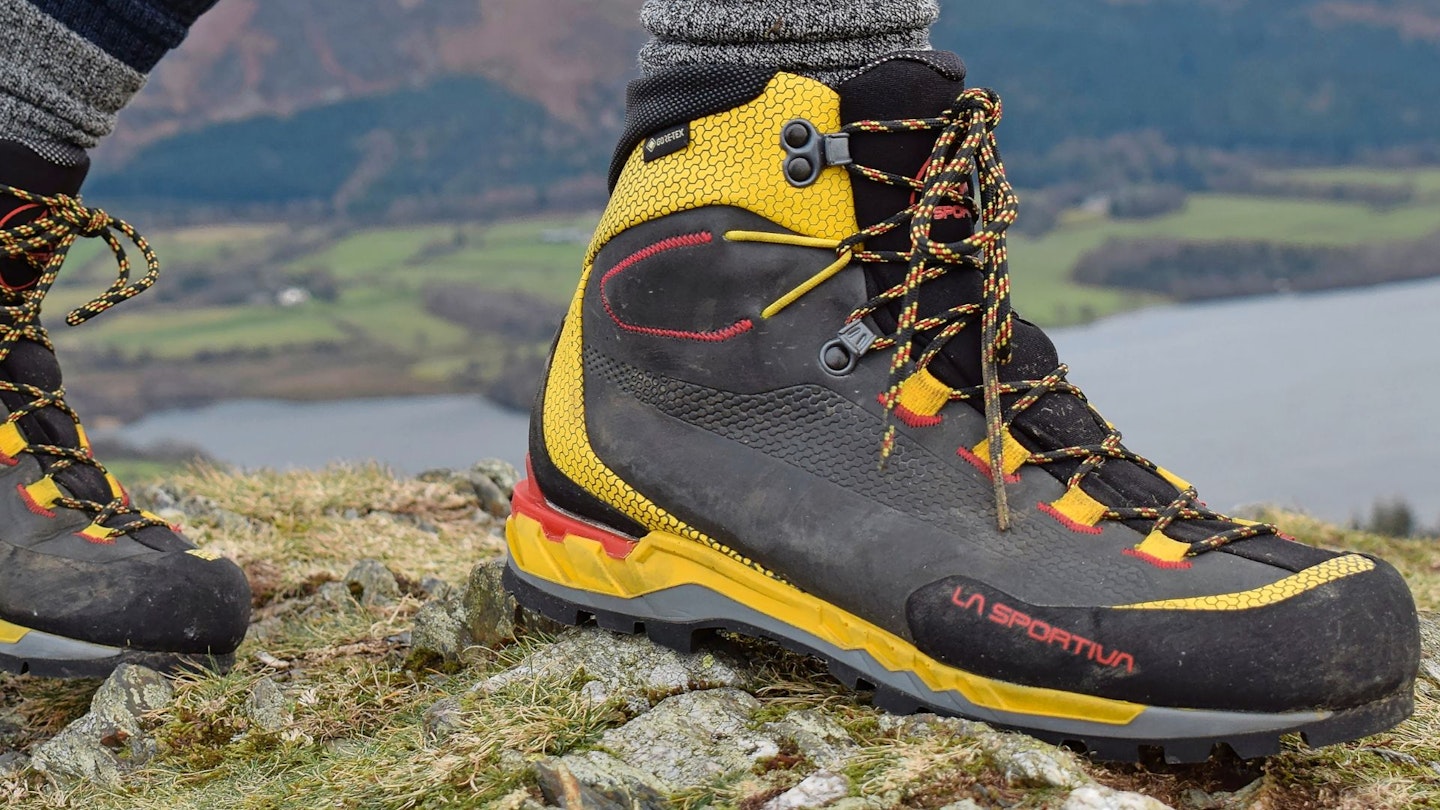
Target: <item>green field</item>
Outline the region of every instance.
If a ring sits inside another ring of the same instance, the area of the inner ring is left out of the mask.
[[[281,273],[325,272],[339,287],[337,299],[284,308],[268,303],[187,307],[176,305],[123,307],[78,330],[60,328],[56,337],[62,348],[97,350],[117,347],[125,356],[192,357],[198,352],[278,349],[327,342],[358,341],[411,359],[408,372],[420,379],[441,379],[495,348],[425,311],[422,290],[432,282],[468,282],[498,291],[524,292],[562,304],[570,297],[594,214],[557,216],[493,224],[449,224],[353,230],[317,240],[313,246],[275,264]],[[1017,308],[1030,319],[1049,326],[1072,324],[1163,301],[1159,297],[1077,285],[1069,279],[1079,258],[1115,239],[1155,238],[1260,240],[1303,245],[1342,245],[1418,238],[1440,229],[1440,170],[1390,171],[1343,167],[1276,172],[1274,176],[1307,183],[1413,184],[1418,193],[1412,204],[1383,208],[1352,202],[1213,194],[1192,194],[1183,210],[1148,220],[1117,220],[1076,210],[1066,214],[1057,229],[1039,238],[1016,235],[1011,240],[1011,267]],[[285,226],[242,225],[171,230],[152,234],[154,243],[172,269],[171,284],[207,265],[241,266],[279,240],[307,235]],[[84,301],[107,285],[113,270],[98,244],[80,245],[47,307],[51,324],[59,323],[58,313]]]

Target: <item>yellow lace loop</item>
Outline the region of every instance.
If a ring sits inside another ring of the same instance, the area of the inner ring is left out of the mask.
[[[989,89],[969,89],[938,118],[856,122],[843,128],[848,133],[938,132],[930,157],[916,178],[852,164],[847,169],[865,180],[909,189],[914,194],[910,206],[838,243],[837,253],[863,263],[902,262],[908,267],[904,280],[853,311],[846,324],[861,320],[883,307],[899,302],[896,332],[876,339],[871,349],[892,349],[889,388],[881,398],[887,413],[881,450],[882,464],[893,450],[896,436],[894,417],[902,383],[914,374],[927,369],[943,348],[978,316],[981,332],[981,386],[950,391],[951,402],[982,398],[986,426],[988,465],[1001,531],[1010,524],[1005,457],[1010,424],[1048,393],[1064,393],[1080,399],[1099,424],[1108,425],[1079,389],[1065,379],[1069,370],[1063,365],[1042,379],[1003,383],[998,368],[1009,361],[1014,328],[1005,233],[1018,216],[1019,201],[1005,174],[994,133],[1004,111],[999,96]],[[1246,538],[1280,533],[1275,526],[1234,520],[1203,505],[1193,487],[1176,485],[1176,496],[1163,507],[1105,508],[1099,520],[1152,522],[1152,532],[1161,532],[1179,521],[1214,521],[1233,526],[1190,545],[1189,557]],[[1073,489],[1108,460],[1124,460],[1166,478],[1163,469],[1123,447],[1119,431],[1107,426],[1106,436],[1096,444],[1029,453],[1023,464],[1042,465],[1067,460],[1079,462],[1067,485]],[[978,271],[983,279],[981,301],[963,303],[922,319],[919,315],[920,287],[963,266]],[[959,205],[979,217],[971,235],[955,243],[937,241],[932,234],[938,208]],[[910,248],[904,251],[865,251],[863,243],[907,225]],[[915,337],[921,333],[934,334],[918,358],[913,357]],[[968,196],[973,183],[979,201]],[[1004,396],[1016,397],[1007,409]]]

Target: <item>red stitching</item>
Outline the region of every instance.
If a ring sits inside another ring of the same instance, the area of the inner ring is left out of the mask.
[[[1151,555],[1132,548],[1128,548],[1123,551],[1124,555],[1134,557],[1162,569],[1179,570],[1189,569],[1193,565],[1188,561],[1165,561]]]
[[[962,447],[957,449],[957,454],[975,467],[988,478],[991,476],[991,468],[989,463],[977,456],[967,448]],[[1017,483],[1021,481],[1021,477],[1018,473],[1005,475],[1004,479],[1006,483]]]
[[[894,410],[894,415],[910,428],[925,428],[939,425],[944,421],[944,417],[940,415],[925,416],[911,411],[902,404],[896,403]],[[883,393],[876,396],[881,405],[887,405],[887,395]]]
[[[755,324],[749,319],[743,319],[723,329],[703,332],[663,329],[635,325],[622,320],[613,309],[605,289],[607,283],[618,274],[642,261],[671,250],[708,244],[714,240],[710,232],[698,232],[668,238],[636,252],[619,262],[601,278],[600,293],[603,306],[616,325],[627,331],[651,336],[716,343],[732,339],[751,330]]]
[[[29,203],[20,206],[14,209],[4,217],[0,219],[0,227],[4,227],[12,219],[16,216],[27,211],[41,209],[44,207],[33,203]]]
[[[1104,530],[1098,526],[1089,526],[1080,523],[1063,514],[1051,504],[1044,502],[1039,502],[1037,506],[1039,510],[1052,517],[1072,532],[1093,535],[1100,535]]]
[[[39,505],[28,490],[23,484],[17,484],[16,489],[27,509],[37,515],[49,518],[54,518],[57,514],[55,512]]]
[[[7,466],[14,466],[19,463],[17,458],[1,453],[0,454],[0,465]]]
[[[45,210],[44,206],[32,203],[19,206],[0,219],[0,227],[4,227],[12,219],[22,213],[33,210]],[[9,292],[20,292],[36,285],[40,279],[36,278],[20,286],[13,286],[0,279],[0,287]],[[35,254],[35,260],[47,265],[54,253]]]
[[[109,536],[105,538],[97,538],[87,535],[82,532],[74,532],[75,536],[79,537],[93,544],[104,545],[114,545],[116,541],[116,536]]]

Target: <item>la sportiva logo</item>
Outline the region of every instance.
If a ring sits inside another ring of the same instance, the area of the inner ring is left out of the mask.
[[[1084,658],[1098,665],[1113,668],[1124,668],[1127,673],[1134,673],[1135,663],[1131,654],[1114,649],[1107,650],[1102,644],[1032,617],[997,600],[989,602],[983,594],[976,592],[966,594],[963,587],[956,587],[950,602],[965,611],[974,611],[977,615],[1000,627],[1023,633],[1026,639],[1047,646],[1055,646],[1072,655]]]

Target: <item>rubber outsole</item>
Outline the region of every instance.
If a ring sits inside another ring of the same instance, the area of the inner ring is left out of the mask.
[[[142,652],[127,652],[110,658],[93,660],[55,660],[39,658],[21,658],[0,654],[0,672],[44,678],[67,679],[104,679],[122,664],[138,665],[166,674],[193,672],[228,672],[234,665],[234,655],[214,656],[203,656]]]
[[[603,629],[629,634],[643,633],[656,643],[683,652],[693,652],[701,637],[720,630],[773,640],[790,650],[824,659],[835,678],[851,689],[872,692],[875,706],[896,715],[925,712],[976,719],[1078,751],[1100,760],[1131,762],[1159,757],[1172,764],[1203,762],[1227,748],[1242,760],[1279,754],[1283,736],[1297,733],[1313,748],[1352,740],[1389,729],[1413,713],[1414,695],[1407,690],[1349,710],[1264,715],[1147,707],[1133,723],[1123,728],[1062,718],[1034,718],[1035,722],[1010,714],[957,709],[951,695],[931,692],[918,679],[881,668],[861,651],[830,649],[801,630],[754,613],[707,592],[677,593],[668,605],[656,610],[652,597],[623,599],[571,588],[522,572],[511,559],[504,572],[504,585],[521,605],[556,622],[572,626],[593,622]],[[675,620],[671,617],[690,611],[690,607],[675,610],[675,605],[703,605],[711,615]]]
[[[0,672],[48,678],[105,678],[123,663],[137,665],[165,673],[212,671],[227,672],[234,663],[234,654],[215,655],[149,651],[102,645],[26,628],[0,619]]]

